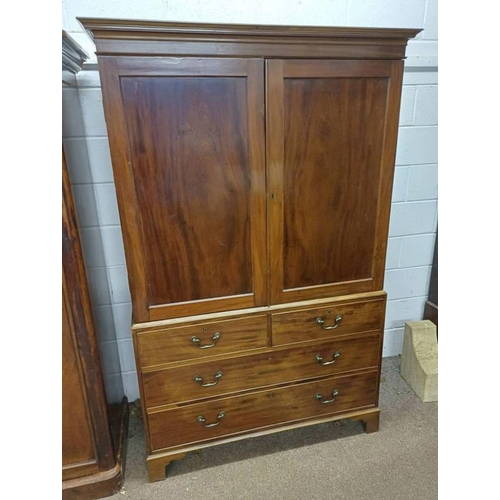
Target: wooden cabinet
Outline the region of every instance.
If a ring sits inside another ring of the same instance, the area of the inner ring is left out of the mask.
[[[93,321],[88,288],[74,205],[67,171],[66,162],[63,153],[63,166],[62,254],[63,260],[62,289],[62,491],[63,499],[91,500],[108,496],[119,490],[123,481],[122,463],[124,455],[128,418],[127,398],[120,404],[107,405],[101,363]]]
[[[126,396],[121,403],[107,405],[102,366],[93,319],[87,280],[75,209],[65,156],[63,150],[62,161],[62,499],[92,500],[112,495],[120,489],[123,478],[122,464],[127,436],[128,408]],[[74,75],[81,67],[86,57],[77,44],[63,32],[63,84],[71,88],[75,82]]]
[[[391,29],[210,25],[92,19],[80,20],[96,42],[107,126],[116,184],[133,307],[132,327],[148,446],[148,467],[151,481],[164,477],[166,464],[191,450],[233,440],[346,417],[365,420],[367,431],[378,430],[378,391],[386,298],[383,285],[405,45],[419,30]]]

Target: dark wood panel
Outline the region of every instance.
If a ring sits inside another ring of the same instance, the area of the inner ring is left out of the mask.
[[[323,78],[345,78],[380,77],[388,78],[391,74],[392,65],[391,61],[363,61],[362,65],[358,60],[337,60],[332,63],[332,61],[323,61],[300,59],[302,60],[283,60],[283,75],[287,78],[310,78],[314,79]]]
[[[404,58],[406,46],[382,43],[362,44],[351,41],[347,43],[340,40],[332,43],[306,40],[291,43],[272,41],[253,42],[249,40],[192,41],[166,40],[158,41],[136,40],[98,39],[97,44],[98,55],[103,56],[107,54],[140,55],[148,55],[155,56],[174,55],[179,57],[188,56],[200,56],[204,57],[215,54],[219,57],[231,57],[252,58],[261,56],[268,58],[295,58],[299,57],[323,59],[328,58],[351,59],[370,59],[377,60],[386,59],[391,60]]]
[[[432,267],[429,288],[428,300],[437,306],[438,306],[438,232],[436,232],[436,236],[434,249]]]
[[[195,360],[222,354],[234,353],[259,348],[267,347],[267,315],[257,315],[244,318],[221,321],[203,322],[174,328],[154,329],[137,334],[137,340],[140,365],[143,369],[167,363]],[[195,344],[192,340],[194,336],[201,341]],[[213,347],[207,348],[206,345],[213,345]]]
[[[436,233],[435,246],[434,245],[433,261],[432,265],[430,282],[429,286],[428,299],[425,304],[424,309],[423,319],[427,319],[431,321],[438,327],[438,233]]]
[[[65,294],[63,290],[62,317],[62,371],[63,375],[62,384],[62,453],[63,479],[82,474],[82,466],[87,474],[98,471],[91,422],[86,400],[85,383],[81,373],[80,361],[77,354],[78,348],[73,337],[71,324],[68,314]]]
[[[389,79],[389,92],[387,97],[386,114],[386,121],[384,129],[384,143],[380,166],[380,180],[378,196],[376,240],[374,251],[372,276],[375,289],[383,289],[390,216],[391,204],[396,156],[402,84],[404,66],[403,61],[391,61],[391,75]]]
[[[372,263],[376,223],[380,157],[384,138],[380,133],[384,126],[388,81],[380,78],[296,78],[285,80],[284,232],[284,289],[371,278]]]
[[[266,303],[265,181],[263,103],[263,62],[256,60],[185,59],[159,58],[125,58],[100,58],[105,108],[124,237],[135,322],[154,320],[212,311],[249,307]]]
[[[144,250],[146,257],[150,304],[155,305],[242,294],[251,292],[250,215],[250,178],[247,151],[246,79],[240,78],[122,77],[122,92],[127,120],[132,160],[136,176],[136,189],[145,239]]]
[[[66,404],[63,403],[63,423],[65,418],[68,425],[63,428],[63,456],[66,445],[66,452],[76,452],[77,446],[82,446],[83,455],[88,456],[89,446],[87,439],[91,437],[95,460],[100,471],[111,469],[116,465],[110,432],[103,378],[96,334],[94,326],[82,251],[78,230],[76,215],[64,153],[62,159],[62,240],[63,294],[64,300],[63,319],[63,354],[63,402],[66,397]],[[63,472],[63,478],[75,477],[75,473],[69,465],[72,457],[68,456],[62,459],[67,465]],[[70,428],[73,420],[81,431],[81,437],[76,436]],[[76,392],[79,397],[84,397],[83,406],[76,403],[72,392]],[[73,337],[73,347],[68,346],[68,327]],[[88,434],[83,425],[85,419],[91,427],[91,435]],[[65,430],[68,430],[71,443],[65,444]],[[70,349],[74,352],[72,362],[68,362],[64,355],[71,356]],[[76,377],[74,361],[80,370],[79,381]],[[82,468],[76,463],[74,470],[81,470],[77,474],[82,474]],[[92,473],[84,465],[85,473]],[[77,412],[86,411],[78,417]],[[69,412],[69,417],[64,416],[65,411]],[[66,381],[66,369],[69,377]],[[73,387],[68,383],[77,383]]]
[[[119,490],[122,480],[122,462],[127,436],[128,411],[127,398],[123,396],[121,417],[119,423],[120,432],[116,436],[113,432],[112,405],[107,405],[97,339],[93,319],[75,208],[63,148],[62,155],[62,387],[62,499],[90,500],[111,495]],[[78,44],[62,31],[62,53],[63,85],[76,82],[76,75],[88,57]],[[43,409],[33,409],[33,415]],[[80,168],[76,163],[72,168]]]
[[[392,185],[400,92],[400,67],[391,62],[273,60],[267,62],[267,130],[268,182],[271,193],[269,209],[271,285],[271,303],[280,303],[381,289],[389,218],[388,189]]]
[[[124,464],[126,452],[128,436],[128,432],[129,410],[127,398],[124,397],[121,404],[116,404],[108,406],[110,417],[111,427],[111,431],[115,448],[115,455],[116,465],[111,469],[102,471],[98,471],[90,475],[84,475],[63,481],[62,488],[62,500],[92,500],[100,498],[108,497],[120,491],[124,477]]]
[[[380,334],[375,334],[366,337],[339,341],[340,340],[297,348],[275,350],[253,355],[234,357],[151,372],[143,374],[145,400],[148,408],[176,403],[180,403],[278,384],[288,383],[327,376],[355,370],[378,367]],[[334,363],[322,365],[318,360],[317,356],[322,358],[322,363]],[[200,384],[212,384],[216,385],[204,387]],[[200,382],[194,379],[201,376]]]
[[[145,77],[147,76],[176,77],[181,76],[194,78],[195,77],[205,78],[210,77],[216,77],[247,78],[249,71],[249,66],[256,64],[262,67],[262,62],[257,60],[253,61],[249,61],[240,59],[226,59],[222,60],[215,58],[184,58],[180,60],[176,57],[168,57],[156,58],[146,57],[142,58],[124,56],[116,58],[110,58],[115,62],[121,78],[129,76]],[[107,60],[107,57],[101,56],[100,60]]]
[[[289,344],[323,339],[363,332],[382,329],[385,306],[385,296],[383,299],[368,301],[336,303],[317,307],[282,313],[272,314],[272,333],[273,345]],[[324,327],[336,327],[332,329],[324,329],[317,321],[318,317],[324,321]],[[341,316],[340,320],[336,321],[337,316]]]
[[[377,371],[364,374],[333,378],[295,386],[271,390],[208,402],[189,405],[185,407],[153,413],[149,415],[151,439],[154,450],[190,443],[206,441],[220,437],[232,435],[277,424],[301,420],[375,405],[377,391]],[[314,396],[319,393],[324,400],[331,399],[334,389],[339,392],[332,404],[323,404]],[[217,418],[222,410],[225,414],[218,426],[207,428],[203,425],[219,422]],[[198,422],[199,416],[206,418],[206,424]]]

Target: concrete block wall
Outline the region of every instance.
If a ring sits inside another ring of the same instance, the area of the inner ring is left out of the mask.
[[[107,256],[112,250],[103,234],[107,228],[100,224],[109,220],[112,210],[106,205],[99,203],[101,192],[110,182],[113,189],[113,178],[110,162],[103,161],[103,156],[109,155],[106,137],[99,144],[99,148],[87,147],[92,140],[86,137],[89,128],[85,121],[89,107],[82,101],[79,89],[64,84],[62,91],[63,103],[62,125],[63,143],[78,221],[86,268],[96,330],[102,364],[107,399],[109,403],[119,403],[125,393],[119,347],[115,333],[124,331],[124,326],[119,329],[115,328],[114,316],[110,303],[113,270],[107,266]],[[134,394],[137,388],[128,384],[126,394]]]
[[[86,16],[212,22],[370,26],[375,27],[425,27],[417,40],[410,42],[405,69],[385,280],[388,298],[383,356],[393,356],[401,353],[405,321],[421,319],[428,290],[437,222],[437,0],[286,0],[246,2],[242,0],[174,0],[167,2],[155,0],[145,3],[126,1],[119,3],[108,0],[64,0],[63,5],[63,27],[93,56],[94,46],[75,21],[75,16]],[[76,201],[94,308],[102,345],[107,354],[106,342],[116,342],[117,351],[109,348],[108,361],[114,372],[107,377],[121,375],[127,395],[131,401],[139,397],[130,329],[131,307],[122,241],[97,68],[91,63],[78,76],[78,89],[69,90],[78,94],[82,116],[81,123],[71,123],[66,100],[63,107],[63,127],[66,131],[64,142]],[[112,327],[117,340],[107,340]]]

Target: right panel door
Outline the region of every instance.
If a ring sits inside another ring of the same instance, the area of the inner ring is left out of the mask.
[[[271,303],[282,303],[378,290],[382,290],[385,263],[403,67],[403,61],[323,60],[267,60],[267,139],[270,288]]]

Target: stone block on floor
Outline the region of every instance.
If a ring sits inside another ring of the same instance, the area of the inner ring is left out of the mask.
[[[405,323],[402,358],[401,365],[401,375],[423,402],[438,401],[438,353],[436,325],[427,319],[420,321],[409,321]]]

